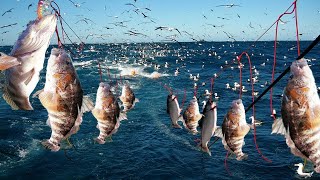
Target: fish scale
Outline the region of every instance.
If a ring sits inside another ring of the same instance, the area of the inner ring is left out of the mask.
[[[120,113],[120,108],[118,102],[116,98],[111,91],[110,88],[109,84],[103,82],[99,84],[99,87],[97,91],[96,103],[94,108],[92,111],[93,116],[97,119],[98,123],[97,128],[99,129],[100,133],[98,137],[94,140],[100,144],[104,144],[107,137],[111,137],[112,135],[116,133],[120,125],[120,121],[126,119],[126,117],[125,113]]]
[[[284,90],[284,97],[281,104],[281,111],[282,119],[278,119],[273,123],[272,133],[277,133],[285,135],[287,145],[290,147],[292,154],[310,161],[314,164],[316,173],[320,173],[320,101],[312,72],[304,58],[293,62],[290,68],[291,75]]]
[[[237,158],[235,159],[240,160],[247,158],[246,154],[242,152],[242,148],[244,144],[244,138],[246,135],[250,130],[250,126],[246,123],[246,119],[244,107],[241,99],[238,99],[233,101],[231,106],[224,119],[222,126],[222,142],[226,150],[230,151],[235,154]]]
[[[60,148],[60,142],[65,139],[76,133],[79,129],[79,127],[82,122],[82,117],[83,113],[92,109],[92,102],[83,97],[83,91],[79,79],[75,70],[73,66],[72,61],[69,55],[63,49],[59,49],[53,48],[48,62],[47,68],[46,81],[44,89],[40,91],[39,97],[41,104],[47,109],[49,117],[47,123],[52,129],[52,133],[50,139],[41,143],[45,146],[45,147],[54,151],[58,151]]]
[[[40,72],[42,70],[44,62],[46,49],[48,48],[51,38],[54,32],[56,27],[57,17],[54,15],[48,15],[38,20],[32,21],[28,23],[26,30],[23,31],[16,42],[9,56],[5,55],[1,52],[0,61],[0,69],[5,71],[5,86],[3,89],[3,97],[8,104],[10,105],[12,109],[33,110],[33,108],[29,100],[29,96],[35,88],[39,80]]]

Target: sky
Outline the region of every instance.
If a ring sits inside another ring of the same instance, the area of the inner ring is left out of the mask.
[[[87,0],[55,0],[61,10],[61,15],[70,26],[76,34],[71,31],[66,24],[62,25],[73,42],[80,42],[76,35],[80,37],[81,41],[88,43],[156,42],[164,42],[177,41],[186,42],[203,40],[208,41],[226,41],[234,39],[238,41],[254,41],[269,28],[286,9],[292,4],[293,0],[232,0],[136,0]],[[21,32],[25,29],[29,21],[36,19],[37,0],[1,0],[0,15],[13,7],[12,11],[0,16],[0,27],[10,24],[18,23],[15,26],[0,28],[0,45],[13,45]],[[301,40],[312,40],[319,35],[320,23],[320,0],[297,0],[298,23],[299,31]],[[294,15],[285,15],[279,25],[279,29],[278,40],[296,40]],[[275,32],[275,26],[263,36],[261,40],[274,40]],[[155,30],[158,26],[170,27],[170,29]],[[51,43],[56,44],[57,40],[55,34],[52,39]],[[234,4],[240,6],[227,7],[218,5],[229,5]],[[65,43],[71,43],[66,38]]]

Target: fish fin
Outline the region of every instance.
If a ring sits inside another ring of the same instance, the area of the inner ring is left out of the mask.
[[[4,100],[10,105],[13,110],[19,110],[19,108],[12,99],[8,91],[6,85],[3,89],[3,95],[2,95]]]
[[[27,86],[30,82],[34,76],[35,72],[35,71],[34,67],[30,72],[27,73],[27,77],[24,82],[25,85]]]
[[[55,152],[59,151],[60,147],[61,146],[53,144],[50,140],[46,140],[41,143],[46,149],[50,149],[51,151]]]
[[[44,90],[45,89],[40,89],[42,90],[39,90],[33,94],[32,98],[37,98],[35,97],[39,96],[39,94],[41,94]]]
[[[64,139],[67,139],[68,138],[73,134],[77,133],[79,131],[81,123],[82,123],[82,118],[83,114],[78,107],[78,115],[76,120],[73,126],[70,131],[69,131],[67,135],[65,135]]]
[[[201,114],[197,114],[195,118],[196,118],[197,122],[198,121],[203,117],[205,116]]]
[[[188,129],[187,124],[186,126],[185,120],[181,114],[178,119],[178,121],[181,121],[182,122],[184,127],[187,129]]]
[[[248,157],[248,155],[244,153],[240,156],[239,156],[235,158],[239,161],[246,160]]]
[[[125,112],[120,112],[118,119],[120,121],[124,120],[128,120],[127,116]]]
[[[123,103],[125,101],[125,97],[121,96],[119,98]]]
[[[172,127],[175,128],[182,129],[182,127],[178,124],[172,124]]]
[[[277,118],[272,125],[272,130],[271,134],[275,134],[273,133],[285,135],[286,134],[286,130],[284,126],[283,122],[281,118]]]
[[[0,53],[0,70],[5,70],[10,68],[21,64],[20,60],[19,62],[18,59],[15,57],[9,56],[1,52]]]
[[[217,126],[214,132],[214,136],[221,138],[223,138],[222,129],[220,126]]]
[[[50,118],[48,118],[46,122],[46,124],[50,127],[51,127],[50,120]]]
[[[211,154],[211,152],[208,147],[207,145],[202,145],[202,143],[200,143],[201,150],[204,152],[208,153],[209,156],[213,156]]]
[[[83,96],[82,100],[81,111],[82,113],[89,112],[94,108],[93,102],[92,101],[89,96]]]
[[[140,102],[138,98],[135,98],[134,104],[135,103]]]
[[[99,144],[105,144],[105,140],[103,140],[98,137],[93,139],[95,140],[94,141],[98,143]]]
[[[120,126],[120,121],[118,120],[114,128],[110,133],[109,136],[112,141],[111,137],[113,133],[114,135],[118,130]]]
[[[99,129],[99,124],[97,124],[96,128]]]
[[[39,96],[38,96],[41,103],[46,109],[55,110],[58,108],[56,107],[59,102],[58,103],[58,99],[60,95],[53,93],[45,91],[41,91],[43,92],[40,92]]]

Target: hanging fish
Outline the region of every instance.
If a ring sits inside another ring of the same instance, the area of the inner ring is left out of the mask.
[[[139,102],[139,99],[135,97],[135,95],[133,91],[128,84],[125,84],[122,89],[122,93],[120,97],[119,97],[123,104],[124,108],[123,112],[127,112],[132,109],[135,105],[135,103]]]
[[[182,128],[178,123],[178,121],[183,121],[183,120],[180,114],[181,113],[181,109],[179,108],[179,104],[176,96],[172,94],[169,94],[167,97],[167,112],[169,115],[171,119],[172,126],[175,128]]]
[[[276,119],[272,126],[272,133],[277,133],[285,135],[287,145],[290,147],[291,151],[294,155],[310,161],[314,164],[314,170],[318,173],[320,173],[320,101],[315,82],[314,76],[305,59],[301,59],[293,62],[290,68],[291,75],[284,90],[281,107],[281,113],[282,119]]]
[[[233,154],[235,154],[238,161],[245,159],[249,156],[248,155],[242,152],[242,148],[245,143],[244,142],[244,138],[250,130],[251,127],[252,129],[252,125],[247,124],[246,119],[244,106],[241,99],[238,99],[233,101],[231,106],[224,118],[224,120],[222,126],[222,130],[221,134],[217,132],[217,136],[218,136],[223,139],[222,140],[222,145],[223,143],[225,149]]]
[[[197,98],[194,96],[192,100],[190,102],[188,106],[184,112],[183,114],[183,118],[185,122],[185,128],[189,130],[192,134],[196,134],[198,131],[197,132],[198,121],[202,118],[202,114],[200,114],[199,110],[198,101],[197,103]]]
[[[98,122],[97,128],[100,130],[99,136],[94,140],[100,144],[104,144],[107,137],[111,137],[112,135],[116,133],[120,125],[120,121],[124,119],[127,119],[125,113],[120,113],[120,108],[118,102],[116,98],[111,91],[110,88],[109,84],[105,83],[100,83],[97,92],[96,103],[94,108],[92,111],[92,113],[97,120]]]
[[[217,110],[216,103],[210,100],[208,100],[203,111],[203,116],[199,125],[201,129],[201,147],[202,151],[207,152],[211,157],[211,153],[208,147],[208,144],[211,138],[214,134],[216,129],[217,129]]]
[[[49,117],[47,123],[51,128],[52,132],[50,139],[43,142],[42,143],[45,147],[54,151],[58,151],[60,148],[60,141],[66,139],[77,132],[82,121],[83,113],[93,109],[93,102],[88,98],[83,96],[83,91],[81,87],[79,79],[69,55],[62,49],[52,48],[50,57],[48,61],[45,86],[44,89],[40,91],[39,98],[42,105],[47,109]]]
[[[35,88],[39,80],[40,72],[43,68],[46,50],[49,46],[50,40],[56,28],[57,18],[55,15],[49,15],[34,21],[29,22],[26,30],[22,32],[9,55],[5,55],[4,53],[1,53],[0,60],[0,70],[5,70],[5,83],[3,89],[3,97],[6,102],[10,105],[12,109],[17,110],[19,109],[24,110],[33,110],[32,106],[28,98]]]

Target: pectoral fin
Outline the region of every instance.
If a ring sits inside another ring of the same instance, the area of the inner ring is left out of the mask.
[[[91,97],[85,96],[84,95],[81,108],[81,112],[83,113],[91,111],[94,107],[93,101],[89,98]]]
[[[275,134],[273,133],[285,135],[286,134],[286,130],[284,126],[283,122],[281,118],[277,118],[279,119],[276,119],[272,125],[272,133],[270,134]]]
[[[10,68],[21,64],[20,60],[19,62],[17,58],[10,56],[9,56],[5,54],[0,52],[0,70],[5,70]]]
[[[214,136],[221,138],[223,138],[222,129],[221,127],[217,126],[216,130],[214,132]]]
[[[18,110],[19,108],[16,104],[12,99],[6,87],[4,87],[3,91],[3,95],[2,95],[4,100],[10,105],[13,110]]]

